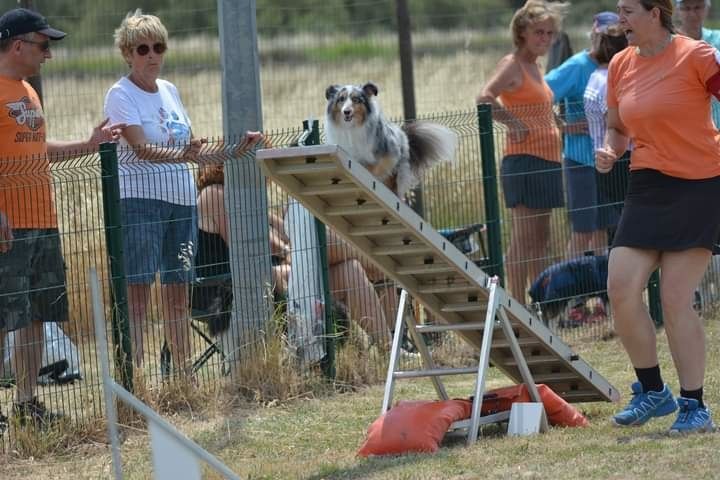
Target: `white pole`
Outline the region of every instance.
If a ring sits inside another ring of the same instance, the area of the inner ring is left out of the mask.
[[[111,444],[113,471],[114,469],[115,480],[122,480],[123,477],[119,443],[119,435],[117,421],[117,412],[112,391],[111,383],[115,383],[110,378],[108,349],[107,342],[104,309],[99,287],[99,280],[95,269],[91,268],[89,273],[93,313],[96,344],[100,360],[103,385],[103,390],[107,416],[108,420],[108,427]]]

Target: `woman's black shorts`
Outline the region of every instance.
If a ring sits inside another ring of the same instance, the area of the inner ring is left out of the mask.
[[[667,251],[680,251],[692,248],[703,248],[712,250],[717,241],[720,228],[720,176],[706,179],[690,180],[672,177],[650,168],[631,171],[625,203],[612,247],[622,246]]]
[[[562,167],[559,162],[553,162],[531,155],[508,155],[503,158],[501,166],[501,178],[506,208],[513,208],[523,204],[526,208],[538,209],[548,209],[564,207],[564,195],[563,190]]]

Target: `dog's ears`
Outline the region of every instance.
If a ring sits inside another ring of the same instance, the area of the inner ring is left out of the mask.
[[[378,94],[378,89],[376,85],[372,83],[368,82],[362,88],[363,92],[368,96],[377,96]]]
[[[328,87],[327,88],[325,92],[326,99],[329,100],[339,91],[340,87],[339,85],[332,85]]]

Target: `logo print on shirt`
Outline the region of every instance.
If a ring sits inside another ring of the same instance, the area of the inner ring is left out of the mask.
[[[23,96],[19,101],[7,103],[5,106],[9,111],[9,116],[14,119],[18,125],[26,125],[30,130],[35,131],[39,130],[44,124],[44,118],[41,108],[36,108],[28,96]]]

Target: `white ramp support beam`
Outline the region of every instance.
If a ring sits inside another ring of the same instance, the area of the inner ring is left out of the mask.
[[[115,396],[146,418],[151,436],[151,440],[154,470],[154,479],[159,480],[201,480],[200,461],[203,461],[226,479],[239,480],[239,477],[215,457],[180,432],[156,412],[114,381],[110,376],[105,314],[99,280],[95,269],[91,268],[89,272],[97,352],[100,358],[105,404],[108,420],[108,428],[111,441],[113,469],[116,480],[123,479]]]

